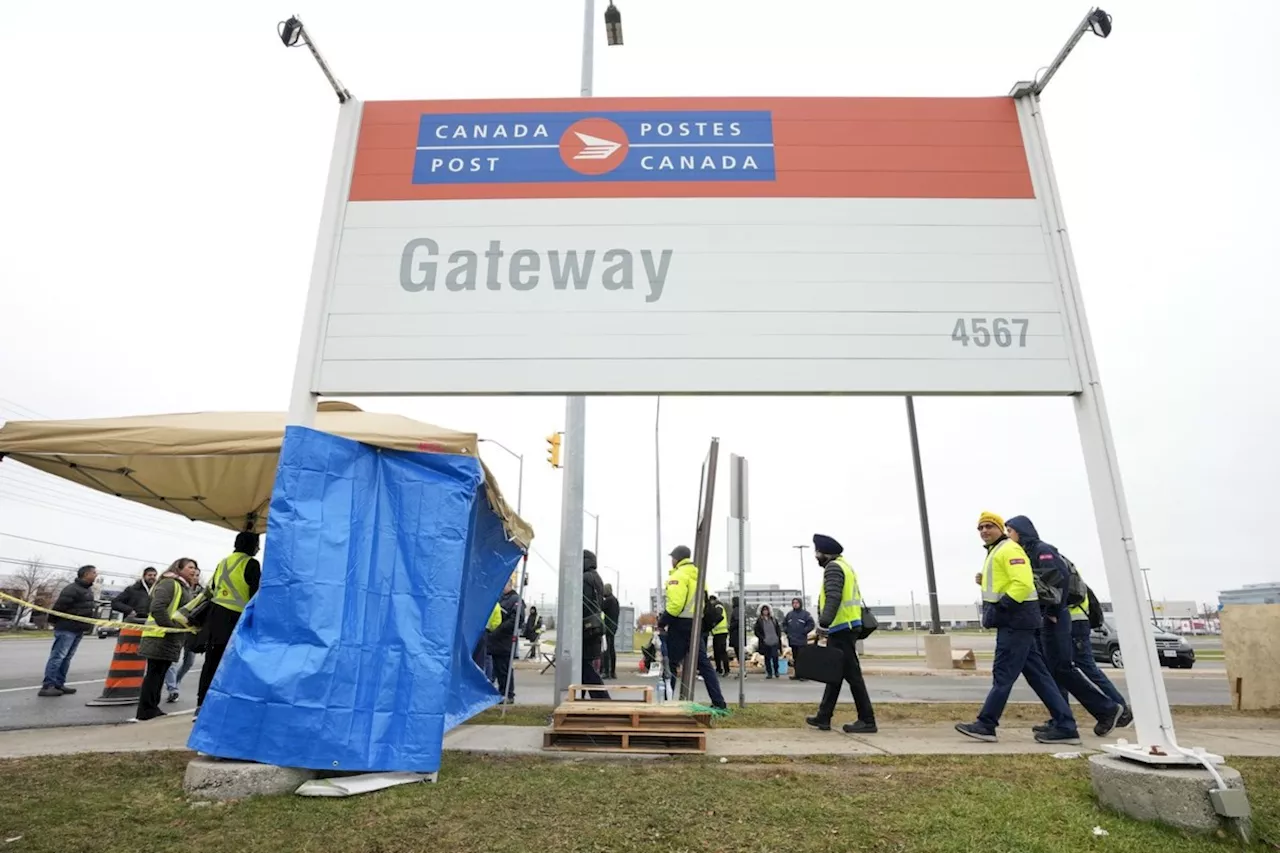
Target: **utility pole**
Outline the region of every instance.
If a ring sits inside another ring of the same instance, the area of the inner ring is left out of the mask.
[[[805,544],[791,546],[798,550],[800,574],[800,586],[802,594],[802,603],[806,610],[810,608],[807,599],[807,595],[805,579],[805,551],[812,546]]]
[[[942,634],[938,596],[926,499],[913,398],[906,396],[906,405],[922,541],[924,554],[931,623],[930,633],[934,635]]]

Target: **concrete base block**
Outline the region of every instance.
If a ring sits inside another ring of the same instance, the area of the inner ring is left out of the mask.
[[[926,668],[932,670],[951,670],[953,666],[951,650],[951,636],[946,634],[925,634],[924,640]]]
[[[223,760],[207,757],[200,757],[189,762],[184,779],[184,790],[191,799],[216,801],[235,800],[264,795],[291,794],[304,782],[317,778],[317,771],[281,767],[250,762]]]
[[[1181,829],[1199,832],[1213,832],[1221,828],[1236,833],[1249,833],[1248,818],[1244,818],[1244,826],[1228,826],[1213,808],[1208,792],[1218,786],[1210,773],[1201,766],[1155,766],[1103,754],[1090,756],[1090,768],[1093,787],[1100,804],[1138,820],[1164,823]],[[1239,772],[1225,766],[1216,767],[1230,789],[1243,790],[1244,784]]]

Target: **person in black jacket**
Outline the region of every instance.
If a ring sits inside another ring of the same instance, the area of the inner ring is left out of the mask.
[[[616,661],[615,638],[619,627],[618,622],[620,614],[620,604],[614,593],[611,584],[605,584],[602,611],[605,632],[604,641],[605,645],[603,657],[602,674],[603,679],[616,679]]]
[[[1056,600],[1051,603],[1041,599],[1042,624],[1040,636],[1044,659],[1064,697],[1070,693],[1096,718],[1095,735],[1104,737],[1117,727],[1123,728],[1132,723],[1133,715],[1124,705],[1116,702],[1100,690],[1072,663],[1071,619],[1065,595],[1070,572],[1055,547],[1040,539],[1038,532],[1029,518],[1020,515],[1007,519],[1005,531],[1009,539],[1020,545],[1027,554],[1038,589],[1043,586],[1056,596]],[[1049,731],[1053,726],[1042,726],[1039,731]]]
[[[54,616],[49,619],[54,628],[54,639],[46,665],[42,687],[38,693],[39,697],[54,697],[77,692],[75,688],[69,687],[65,684],[70,663],[84,635],[92,627],[86,622]],[[93,619],[97,609],[93,587],[97,574],[96,567],[88,565],[78,568],[76,579],[61,590],[51,609],[59,613]]]
[[[731,611],[729,622],[728,645],[733,649],[733,659],[741,665],[742,662],[739,655],[740,639],[740,620],[741,616],[740,605],[740,598],[734,595],[731,599]]]
[[[501,695],[505,692],[505,703],[514,703],[515,684],[511,668],[514,637],[519,626],[516,624],[517,612],[521,604],[521,599],[514,586],[515,577],[508,579],[498,603],[501,613],[501,620],[496,628],[487,633],[487,651],[492,661],[493,683]]]
[[[147,567],[143,572],[141,578],[121,592],[113,599],[110,606],[111,610],[121,613],[125,618],[136,616],[144,620],[150,611],[151,593],[157,578],[157,570],[153,567]]]
[[[604,584],[598,573],[596,556],[589,550],[583,550],[583,626],[581,680],[582,684],[604,685],[598,670],[605,632],[603,613],[605,590]],[[611,699],[607,691],[590,691],[591,698],[605,700]]]

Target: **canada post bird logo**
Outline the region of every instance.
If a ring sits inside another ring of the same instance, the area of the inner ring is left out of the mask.
[[[713,181],[775,181],[772,112],[761,110],[700,110],[696,111],[622,111],[587,114],[567,112],[517,113],[422,114],[420,122],[412,176],[413,184],[512,184],[626,181],[630,182]]]
[[[559,154],[566,166],[583,175],[602,175],[616,169],[626,159],[630,146],[626,132],[616,122],[601,118],[587,118],[575,122],[566,129],[559,141]]]

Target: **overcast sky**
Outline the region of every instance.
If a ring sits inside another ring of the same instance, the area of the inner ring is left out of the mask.
[[[283,49],[275,35],[276,18],[299,12],[341,80],[362,99],[562,97],[578,94],[582,15],[578,2],[295,3],[269,12],[270,3],[6,3],[0,11],[0,74],[6,93],[0,201],[0,419],[105,417],[171,411],[285,409],[338,105],[306,51]],[[1269,0],[1205,3],[1171,0],[1111,0],[1116,32],[1105,42],[1087,35],[1043,97],[1045,117],[1138,544],[1156,598],[1215,602],[1218,589],[1280,578],[1270,539],[1280,465],[1275,448],[1280,367],[1271,344],[1280,284],[1273,241],[1280,230],[1276,103],[1280,98],[1280,5]],[[625,48],[596,47],[596,95],[999,96],[1049,62],[1088,7],[1077,0],[888,3],[623,0]],[[665,398],[661,404],[662,550],[692,541],[699,470],[710,436],[721,438],[722,473],[710,565],[716,587],[728,580],[725,550],[729,452],[750,459],[754,582],[800,583],[796,546],[822,531],[843,541],[868,601],[890,604],[925,595],[924,571],[903,401],[899,398]],[[1071,402],[1064,399],[927,399],[916,403],[941,600],[972,603],[982,555],[974,524],[981,509],[1028,514],[1101,591],[1106,585]],[[103,497],[7,462],[0,467],[0,558],[96,565],[124,575],[189,554],[209,569],[230,550],[231,534]],[[585,503],[600,518],[600,563],[619,573],[626,601],[643,607],[657,570],[654,510],[654,398],[589,399]],[[535,527],[531,601],[555,594],[561,473],[545,465],[543,436],[563,427],[563,398],[360,400],[365,405],[492,437],[525,454],[524,514]],[[492,447],[484,455],[510,497],[516,494],[517,463]],[[804,570],[811,595],[820,576],[810,559]]]

